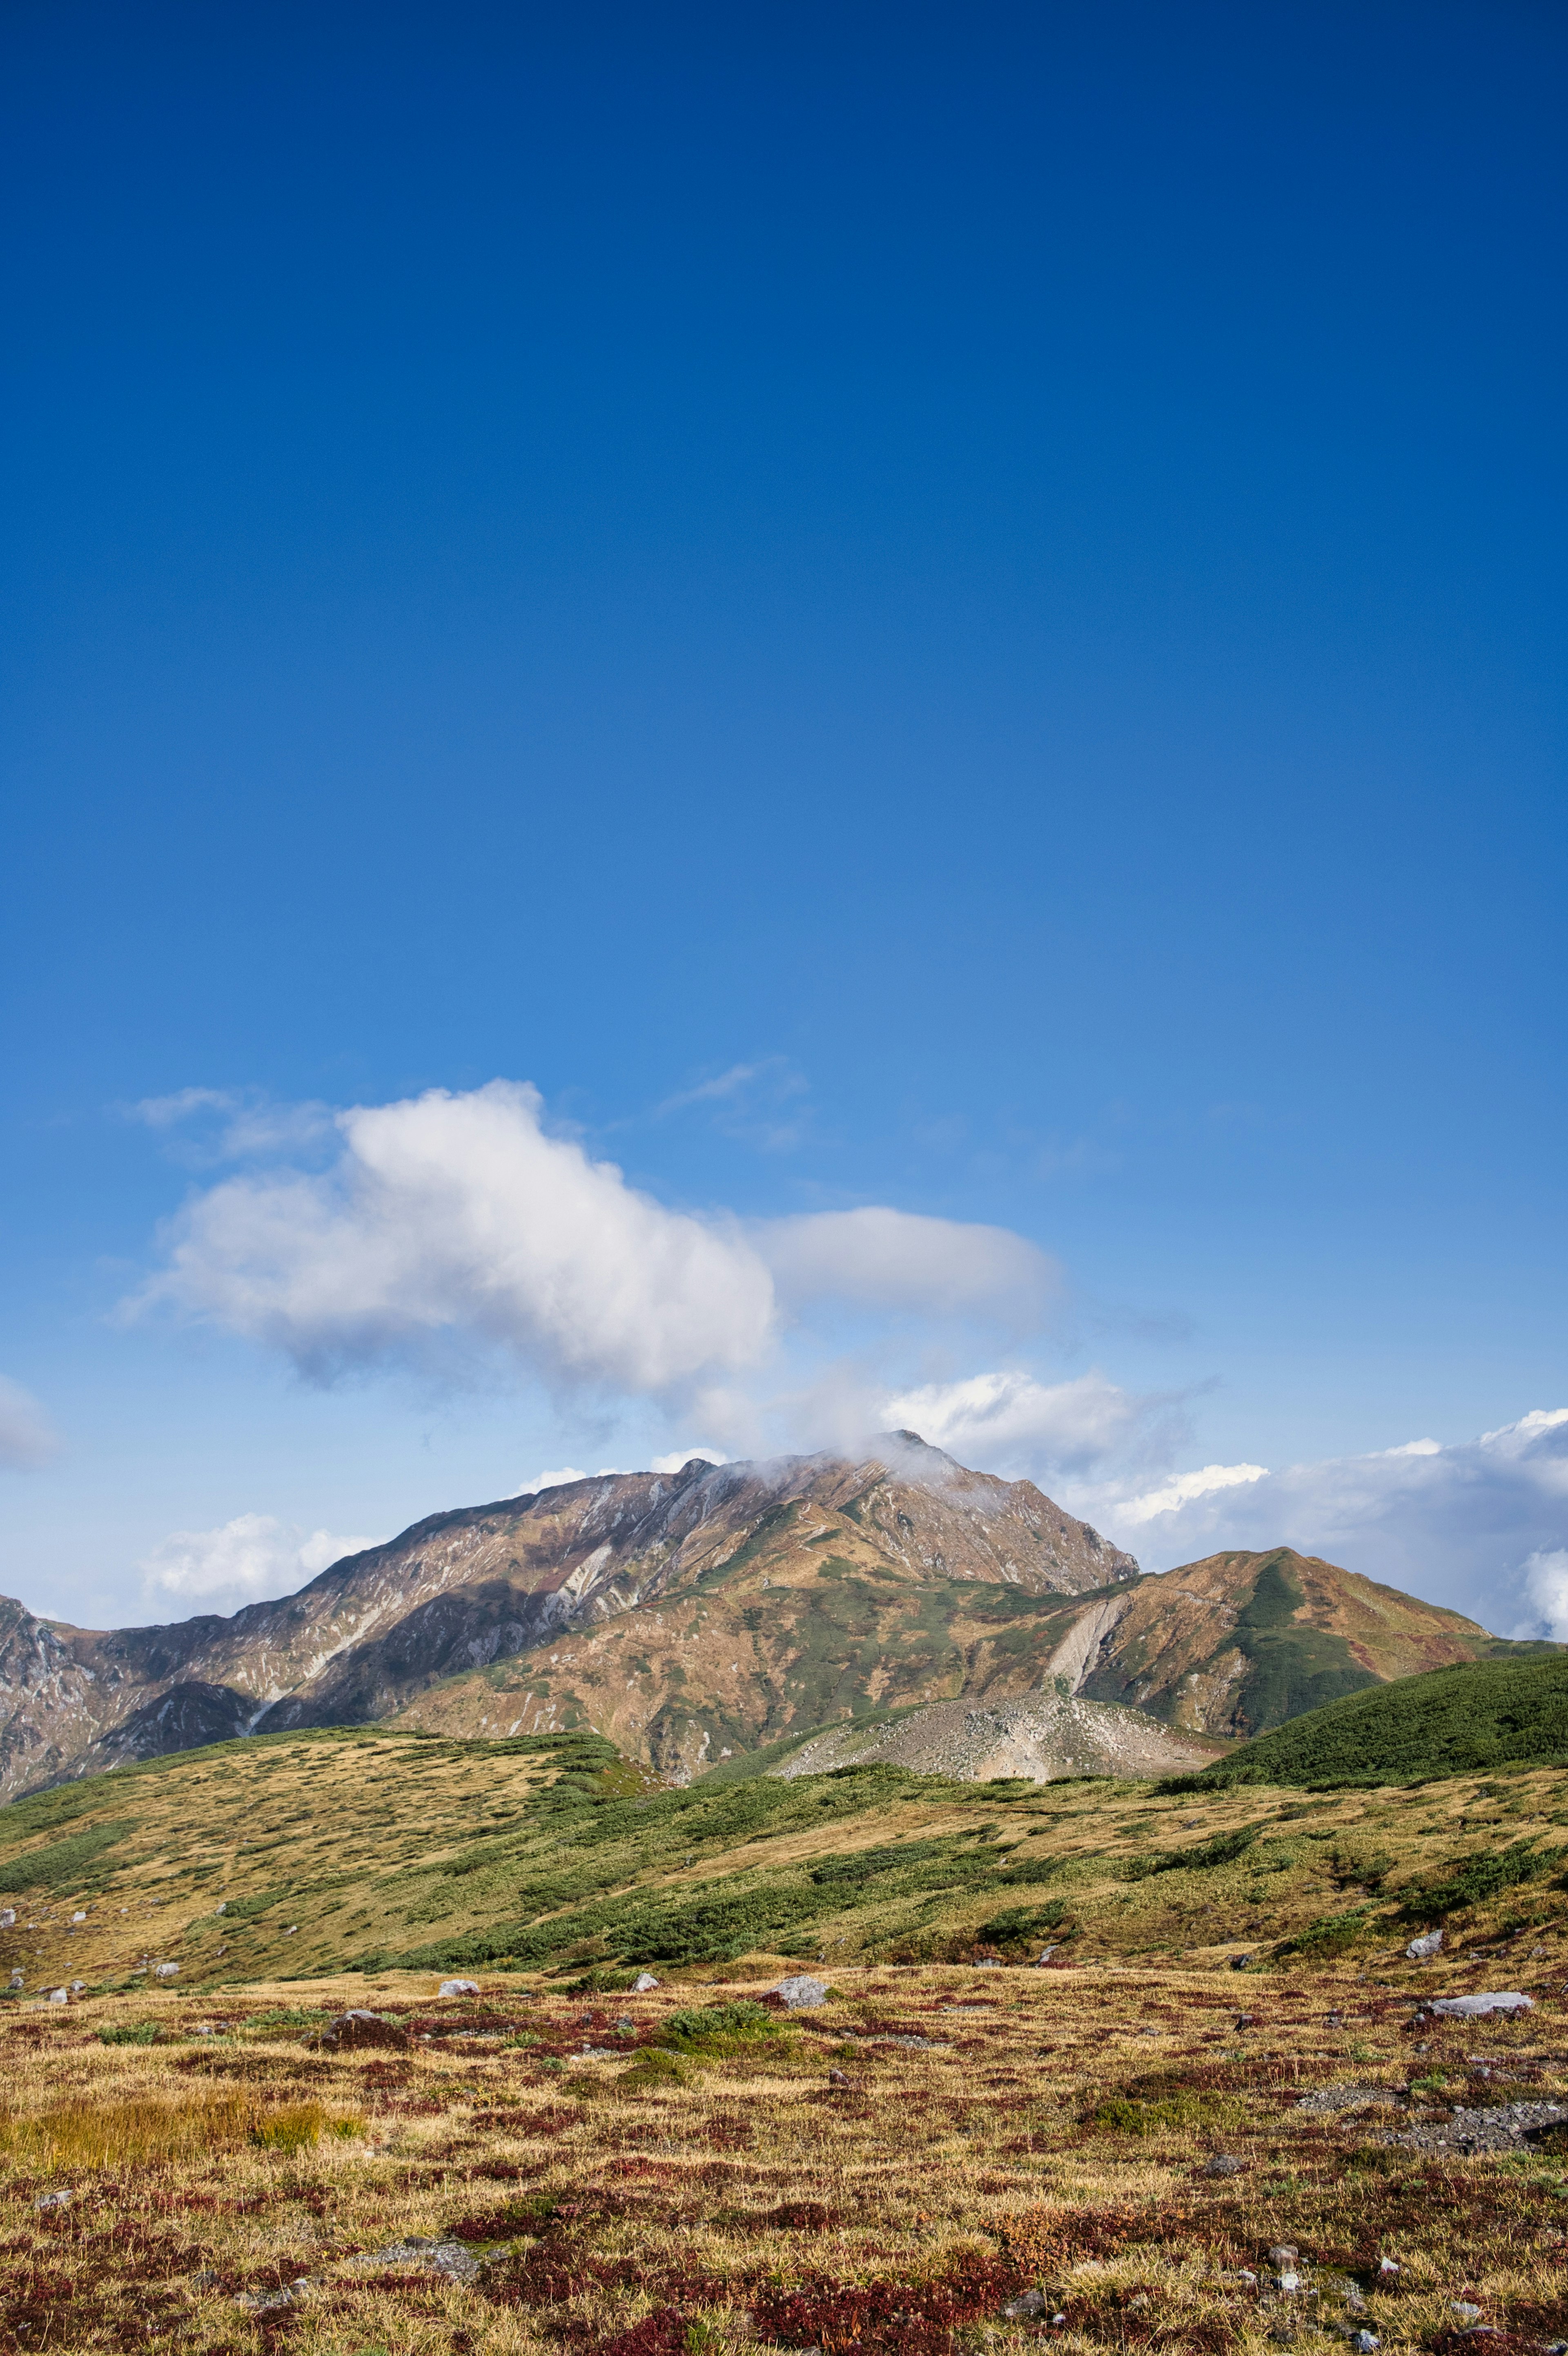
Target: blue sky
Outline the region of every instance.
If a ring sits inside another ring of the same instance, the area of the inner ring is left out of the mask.
[[[292,1585],[335,1547],[562,1468],[850,1441],[899,1405],[972,1461],[1038,1478],[1157,1566],[1283,1536],[1506,1624],[1568,1625],[1563,1233],[1564,19],[1545,5],[645,10],[16,8],[4,29],[8,521],[4,541],[5,1117],[0,1590],[81,1622],[173,1616]]]

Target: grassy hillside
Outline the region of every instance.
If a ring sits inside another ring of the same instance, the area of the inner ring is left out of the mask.
[[[1051,1944],[1076,1959],[1184,1956],[1216,1967],[1324,1935],[1369,1953],[1401,1952],[1411,1916],[1452,1915],[1455,1944],[1491,1936],[1499,1921],[1553,1924],[1568,1772],[1541,1767],[1492,1784],[1463,1777],[1408,1794],[1384,1789],[1304,1800],[1285,1790],[1110,1781],[958,1783],[885,1765],[669,1789],[585,1733],[481,1745],[365,1731],[327,1730],[226,1744],[67,1787],[0,1814],[0,1896],[18,1918],[0,1937],[0,1985],[19,1970],[27,1992],[76,1980],[101,1990],[156,1985],[161,1963],[183,1988],[393,1970],[506,1969],[570,1976],[701,1971],[752,1959],[961,1960],[986,1951],[1022,1961]]]
[[[1256,1740],[1199,1775],[1200,1785],[1261,1784],[1333,1787],[1423,1781],[1523,1762],[1568,1765],[1568,1656],[1557,1653],[1547,1658],[1485,1660],[1454,1665],[1367,1690],[1305,1715]]]

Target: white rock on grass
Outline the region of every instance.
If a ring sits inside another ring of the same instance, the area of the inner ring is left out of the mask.
[[[437,1992],[439,1998],[477,1996],[480,1993],[478,1983],[467,1978],[451,1978],[441,1983]]]
[[[771,1993],[779,1997],[789,2008],[814,2008],[825,2003],[829,1995],[826,1984],[813,1976],[799,1975],[784,1978]]]
[[[57,2004],[63,2005],[69,2002],[69,1992],[66,1987],[60,1987],[48,1991],[48,2002],[52,2005]]]
[[[660,1985],[658,1979],[649,1972],[641,1972],[633,1984],[632,1992],[640,1994],[647,1993],[658,1988]]]
[[[1533,2008],[1533,1999],[1524,1993],[1505,1991],[1481,1993],[1458,1997],[1431,1999],[1428,2009],[1440,2016],[1465,2018],[1478,2017],[1498,2012],[1518,2012]]]
[[[1443,1929],[1439,1928],[1410,1942],[1405,1950],[1406,1958],[1413,1961],[1423,1962],[1434,1958],[1442,1949],[1444,1937]]]
[[[168,1979],[178,1975],[180,1967],[176,1964],[166,1962],[158,1964],[156,1969],[156,1976],[161,1979]]]

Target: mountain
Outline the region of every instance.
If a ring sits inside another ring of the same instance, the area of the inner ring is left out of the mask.
[[[1559,1650],[1553,1658],[1475,1660],[1379,1686],[1305,1714],[1234,1751],[1204,1772],[1202,1784],[1226,1787],[1255,1783],[1326,1788],[1408,1783],[1520,1764],[1568,1766],[1568,1662]]]
[[[337,1563],[292,1597],[161,1627],[90,1633],[0,1603],[0,1792],[10,1794],[240,1734],[383,1720],[417,1704],[424,1723],[487,1736],[595,1724],[635,1755],[675,1777],[839,1716],[1038,1679],[1042,1605],[1137,1579],[1138,1564],[1034,1487],[968,1471],[911,1434],[887,1434],[877,1456],[858,1462],[826,1455],[717,1466],[694,1458],[674,1475],[609,1475],[426,1519],[384,1546]]]
[[[1221,1555],[1155,1577],[1034,1487],[973,1472],[904,1432],[859,1462],[830,1455],[600,1477],[425,1519],[387,1544],[337,1563],[292,1597],[164,1627],[80,1631],[0,1601],[0,1794],[10,1794],[244,1733],[381,1722],[470,1740],[589,1728],[676,1783],[788,1741],[940,1703],[1000,1708],[1055,1693],[1136,1710],[1182,1742],[1245,1739],[1363,1687],[1448,1663],[1519,1654],[1472,1622],[1292,1549]],[[938,1753],[952,1749],[931,1720]]]
[[[756,1551],[724,1587],[707,1586],[684,1617],[666,1602],[618,1626],[585,1629],[542,1659],[537,1652],[440,1682],[406,1707],[398,1722],[466,1738],[569,1720],[539,1718],[542,1667],[566,1685],[548,1689],[626,1749],[677,1772],[740,1772],[746,1754],[837,1730],[847,1740],[901,1706],[1040,1704],[1046,1690],[1131,1709],[1162,1722],[1176,1739],[1240,1740],[1360,1687],[1452,1662],[1561,1648],[1509,1644],[1463,1617],[1292,1549],[1221,1555],[1156,1576],[1124,1576],[1075,1597],[992,1583],[956,1588],[913,1567],[901,1577],[853,1533],[816,1548],[808,1525],[758,1530]],[[932,1759],[952,1760],[951,1729],[931,1719]],[[900,1737],[912,1765],[924,1738]],[[1055,1756],[1050,1740],[1034,1751],[1036,1769]],[[1140,1772],[1167,1772],[1147,1751]]]
[[[1281,1547],[1268,1552],[1226,1552],[1144,1580],[1126,1592],[1108,1598],[1079,1622],[1084,1655],[1073,1678],[1074,1690],[1148,1711],[1180,1731],[1244,1740],[1369,1686],[1462,1661],[1561,1651],[1558,1646],[1520,1644],[1495,1638],[1474,1622],[1323,1560]]]

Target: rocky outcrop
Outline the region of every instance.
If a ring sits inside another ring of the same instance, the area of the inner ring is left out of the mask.
[[[1193,1772],[1209,1763],[1224,1746],[1180,1739],[1142,1712],[1051,1692],[1026,1696],[1014,1702],[975,1705],[961,1700],[933,1704],[885,1725],[838,1728],[813,1737],[766,1772],[784,1778],[822,1772],[851,1764],[883,1762],[964,1781],[1023,1778],[1042,1783],[1066,1776],[1144,1777]]]

